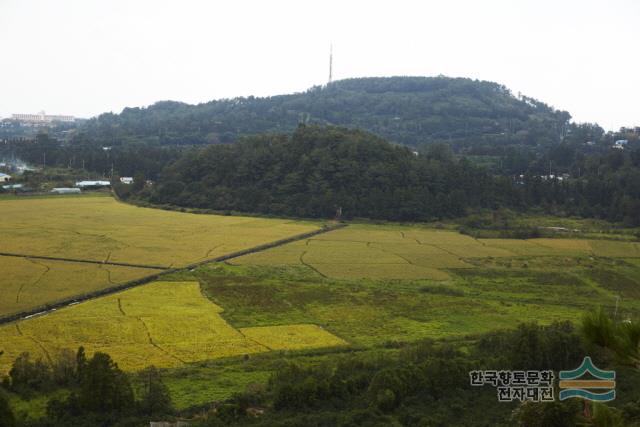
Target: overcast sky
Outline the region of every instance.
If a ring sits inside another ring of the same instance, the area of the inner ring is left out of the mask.
[[[575,121],[595,121],[607,129],[640,124],[640,0],[584,0],[354,1],[274,1],[48,0],[0,0],[0,116],[5,117],[13,113],[29,113],[70,114],[86,118],[107,111],[119,112],[126,106],[143,106],[169,99],[193,103],[238,96],[265,96],[301,91],[327,81],[329,45],[334,44],[334,79],[354,77],[406,75],[434,76],[440,74],[494,81],[571,113]]]

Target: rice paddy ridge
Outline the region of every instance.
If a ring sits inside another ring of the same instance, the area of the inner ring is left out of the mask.
[[[102,265],[109,265],[129,267],[144,268],[150,269],[165,270],[170,268],[170,266],[163,266],[139,264],[119,262],[107,261],[108,260],[102,261],[81,259],[35,255],[34,255],[1,252],[0,251],[0,256],[9,257],[16,257],[30,259],[37,259],[68,262],[81,263],[86,263]]]
[[[194,263],[180,268],[168,268],[154,274],[138,279],[128,281],[118,285],[64,299],[59,301],[6,316],[0,316],[0,325],[43,315],[71,305],[98,298],[153,282],[166,275],[189,270],[205,264],[226,261],[235,258],[263,251],[287,244],[346,227],[345,223],[337,223],[324,226],[320,229],[267,243]],[[82,262],[100,264],[116,264],[108,262],[82,260],[75,260],[45,257],[39,257],[24,255],[7,255],[0,252],[0,256],[15,256],[27,258],[35,258],[74,262]]]

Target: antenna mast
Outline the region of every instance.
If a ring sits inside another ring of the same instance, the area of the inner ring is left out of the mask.
[[[328,84],[331,84],[332,82],[332,61],[333,63],[332,56],[332,43],[330,46],[329,69],[329,75]]]

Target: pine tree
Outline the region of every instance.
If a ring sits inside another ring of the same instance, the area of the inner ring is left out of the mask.
[[[134,396],[133,391],[128,379],[123,371],[122,372],[107,353],[96,352],[81,371],[79,402],[80,407],[86,411],[103,413],[112,412],[125,413],[134,407]]]
[[[140,402],[141,409],[145,414],[151,416],[168,414],[172,412],[171,398],[167,387],[163,382],[159,373],[155,366],[151,366],[143,371],[141,375],[145,382],[145,388],[141,403]]]

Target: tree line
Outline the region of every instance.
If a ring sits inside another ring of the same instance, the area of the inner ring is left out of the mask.
[[[142,388],[139,393],[141,398],[136,399],[130,377],[122,371],[109,355],[103,352],[95,352],[91,358],[87,357],[84,348],[80,347],[76,353],[66,348],[49,360],[35,359],[28,353],[21,354],[14,362],[8,376],[3,379],[0,385],[0,425],[7,427],[23,426],[28,427],[46,427],[69,426],[80,427],[102,425],[142,425],[151,417],[170,417],[174,412],[168,390],[164,384],[158,370],[152,366],[138,373]],[[57,390],[65,390],[69,392],[65,398],[54,398],[47,400],[46,417],[36,420],[26,420],[16,419],[3,392],[3,389],[27,400],[40,395],[46,395]]]

